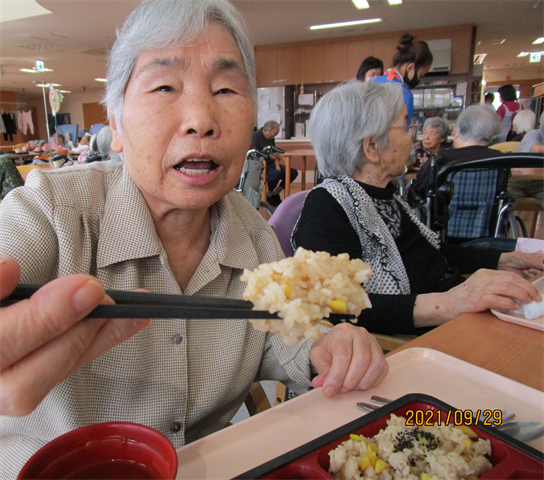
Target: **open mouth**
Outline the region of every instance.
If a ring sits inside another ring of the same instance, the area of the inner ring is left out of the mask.
[[[214,161],[210,160],[194,158],[189,158],[174,166],[174,170],[175,169],[182,172],[187,175],[204,175],[208,174],[217,168],[218,166]]]

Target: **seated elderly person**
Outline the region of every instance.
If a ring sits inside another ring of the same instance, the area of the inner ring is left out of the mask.
[[[57,171],[36,171],[25,186],[10,192],[0,206],[0,299],[8,295],[19,282],[45,285],[28,300],[1,309],[1,335],[3,345],[0,379],[0,453],[4,478],[14,478],[27,459],[46,442],[70,430],[96,422],[127,421],[144,424],[164,433],[176,448],[227,426],[257,379],[281,380],[298,393],[322,385],[325,397],[378,384],[387,373],[387,364],[375,339],[367,332],[352,325],[338,325],[319,339],[288,348],[279,335],[258,331],[244,320],[213,321],[175,318],[162,321],[115,319],[84,319],[99,303],[113,303],[103,289],[143,289],[159,293],[240,298],[246,286],[240,280],[243,270],[283,258],[282,250],[271,228],[243,196],[233,190],[239,179],[255,120],[256,98],[253,48],[238,12],[226,0],[146,0],[131,13],[112,48],[105,99],[113,137],[111,148],[120,158]]]
[[[416,158],[415,167],[419,167],[426,162],[431,154],[444,150],[452,146],[452,142],[447,141],[450,130],[450,126],[449,122],[441,117],[431,117],[426,119],[423,127],[422,140],[416,144]]]
[[[327,178],[307,194],[300,217],[292,235],[293,248],[302,247],[315,251],[326,251],[333,255],[348,253],[351,258],[359,258],[371,265],[374,273],[363,286],[368,293],[373,306],[360,314],[358,324],[372,332],[391,334],[418,334],[421,328],[440,325],[464,313],[483,311],[490,308],[518,309],[516,300],[525,303],[542,299],[536,288],[522,276],[544,271],[544,254],[529,254],[514,252],[504,254],[473,248],[441,243],[437,234],[420,222],[406,202],[402,200],[391,181],[403,174],[413,140],[414,128],[407,126],[407,112],[400,87],[394,84],[363,83],[354,81],[339,86],[324,96],[315,106],[310,119],[313,145],[319,168]],[[474,273],[467,281],[462,273]]]
[[[482,158],[487,158],[500,155],[499,152],[488,147],[492,141],[500,133],[500,120],[491,106],[484,104],[471,106],[465,109],[458,118],[453,135],[454,137],[453,148],[441,151],[437,161],[437,165],[441,166],[456,160],[468,160]],[[426,162],[420,169],[413,185],[415,192],[420,196],[424,196],[429,180],[430,162]]]
[[[514,117],[513,124],[513,130],[517,134],[510,140],[516,142],[521,142],[527,132],[531,131],[535,128],[536,122],[536,115],[533,111],[529,109],[525,109],[520,112]]]
[[[9,192],[17,187],[24,185],[24,181],[13,161],[8,158],[4,157],[0,157],[0,200],[2,200]]]
[[[508,192],[516,201],[528,197],[539,199],[542,208],[544,208],[544,183],[540,180],[519,180],[511,179],[508,183]],[[540,128],[528,131],[524,136],[516,152],[521,152],[544,153],[544,111],[540,118]],[[530,110],[524,110],[516,115],[514,121],[521,115]]]

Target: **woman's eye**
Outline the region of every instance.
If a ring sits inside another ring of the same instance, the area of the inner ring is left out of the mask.
[[[231,93],[234,91],[228,88],[222,88],[217,91],[216,94],[222,94]]]
[[[163,85],[158,87],[153,91],[164,92],[170,92],[173,90],[171,86],[165,85]]]

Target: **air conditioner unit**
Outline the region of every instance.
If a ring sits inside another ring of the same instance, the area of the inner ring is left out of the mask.
[[[447,75],[451,68],[451,59],[452,39],[442,39],[438,40],[429,40],[427,43],[433,55],[433,63],[427,75]]]

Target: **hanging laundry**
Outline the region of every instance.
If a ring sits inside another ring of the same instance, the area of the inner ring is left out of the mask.
[[[13,134],[17,134],[17,129],[16,124],[13,117],[10,113],[2,113],[2,117],[5,127],[6,131],[7,132],[3,133],[5,142],[6,141],[13,141]]]
[[[0,116],[0,133],[6,133],[7,131],[5,126],[4,121],[1,115]]]
[[[32,118],[32,112],[30,111],[23,111],[19,113],[21,113],[22,121],[22,125],[21,132],[25,135],[27,134],[27,130],[29,130],[31,134],[34,134],[34,128]]]

